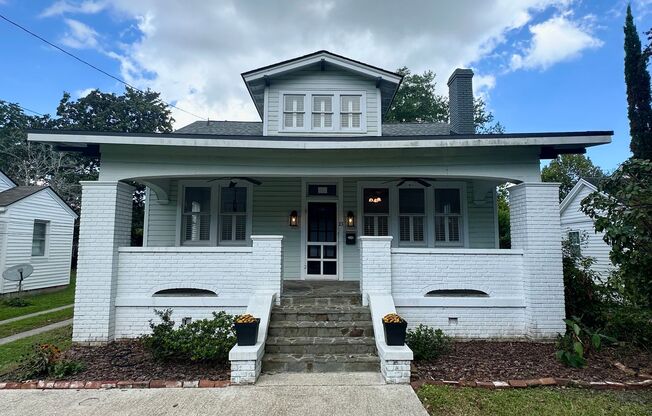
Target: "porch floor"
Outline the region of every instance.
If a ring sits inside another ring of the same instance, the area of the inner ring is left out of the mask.
[[[360,284],[356,281],[311,281],[301,280],[293,281],[287,280],[283,282],[282,296],[297,297],[303,296],[308,297],[320,297],[343,296],[353,296],[360,295]]]

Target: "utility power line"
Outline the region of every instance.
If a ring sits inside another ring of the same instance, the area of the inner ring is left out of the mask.
[[[105,75],[123,84],[128,87],[140,92],[145,93],[142,90],[132,85],[120,78],[79,57],[51,42],[16,22],[1,14],[0,13],[0,18],[23,31],[76,60]],[[208,120],[204,117],[202,117],[190,112],[170,103],[160,100],[168,106],[188,114],[202,120]]]

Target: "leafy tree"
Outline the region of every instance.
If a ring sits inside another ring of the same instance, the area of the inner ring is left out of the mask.
[[[624,298],[633,305],[646,308],[652,307],[652,230],[652,160],[630,159],[622,164],[612,175],[599,183],[598,190],[585,198],[581,204],[581,210],[594,220],[596,231],[604,233],[604,240],[611,245],[610,259],[619,269],[617,278],[622,282]]]
[[[551,161],[549,165],[543,168],[541,174],[541,178],[543,182],[557,182],[561,183],[560,188],[560,201],[564,199],[569,192],[582,177],[591,177],[602,178],[606,176],[603,170],[599,167],[594,165],[590,158],[584,155],[564,154]]]
[[[128,87],[122,95],[101,92],[96,90],[77,100],[71,100],[70,94],[64,93],[57,109],[57,117],[26,115],[18,105],[0,101],[0,167],[21,185],[46,184],[51,186],[79,213],[81,192],[79,181],[96,179],[99,171],[99,162],[98,158],[79,153],[62,153],[57,151],[50,145],[27,141],[27,129],[62,129],[92,131],[138,132],[171,132],[173,120],[167,105],[160,100],[160,94],[149,90],[142,92]],[[143,196],[143,186],[137,189],[134,200],[134,236],[136,245],[142,238]]]
[[[497,188],[497,205],[498,217],[499,239],[499,248],[503,249],[507,249],[511,248],[510,212],[508,193],[505,183]]]
[[[426,71],[422,74],[414,74],[406,67],[398,68],[397,73],[404,76],[403,81],[397,92],[386,118],[386,122],[447,122],[449,118],[449,112],[448,97],[437,94],[435,90],[436,85],[434,72]],[[504,127],[498,122],[494,122],[494,115],[486,109],[486,104],[482,98],[476,98],[474,102],[474,119],[477,133],[504,133]]]
[[[625,53],[625,79],[627,91],[628,113],[630,124],[630,133],[631,137],[630,148],[635,159],[652,159],[652,116],[650,82],[650,75],[647,69],[649,50],[649,45],[645,53],[642,53],[640,40],[631,11],[631,6],[628,5],[624,29],[625,37],[624,45]]]

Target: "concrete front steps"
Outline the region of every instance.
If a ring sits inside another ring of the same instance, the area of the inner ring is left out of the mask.
[[[273,307],[272,311],[262,368],[263,372],[269,373],[288,372],[342,372],[379,371],[379,366],[370,312],[368,308],[361,306],[360,297],[356,287],[347,286],[338,282],[306,282],[298,286],[301,290],[287,290],[281,298],[281,305]]]

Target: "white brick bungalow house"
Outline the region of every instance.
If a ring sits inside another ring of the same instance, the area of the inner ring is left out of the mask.
[[[472,70],[456,69],[450,77],[450,123],[388,124],[382,123],[402,79],[397,74],[323,50],[241,74],[262,122],[198,121],[169,134],[128,134],[51,131],[31,132],[28,140],[52,143],[63,149],[101,154],[100,180],[83,183],[80,247],[73,339],[79,342],[99,342],[137,336],[147,331],[154,308],[172,307],[176,317],[204,318],[216,309],[238,314],[248,309],[262,315],[260,342],[264,345],[272,299],[278,303],[285,281],[358,281],[363,303],[371,305],[376,341],[384,374],[397,370],[395,380],[405,380],[405,367],[387,365],[411,359],[411,352],[384,345],[379,315],[396,309],[412,326],[422,323],[442,329],[453,336],[475,338],[551,338],[563,329],[564,305],[561,258],[558,186],[540,181],[540,161],[564,153],[583,153],[587,147],[611,142],[611,132],[475,134],[473,116]],[[134,180],[148,187],[143,247],[129,247],[132,189],[125,181]],[[495,187],[507,181],[518,184],[510,189],[512,250],[499,250]],[[254,351],[232,351],[232,361],[250,361],[233,370],[246,381],[256,377],[262,352],[259,344]]]

